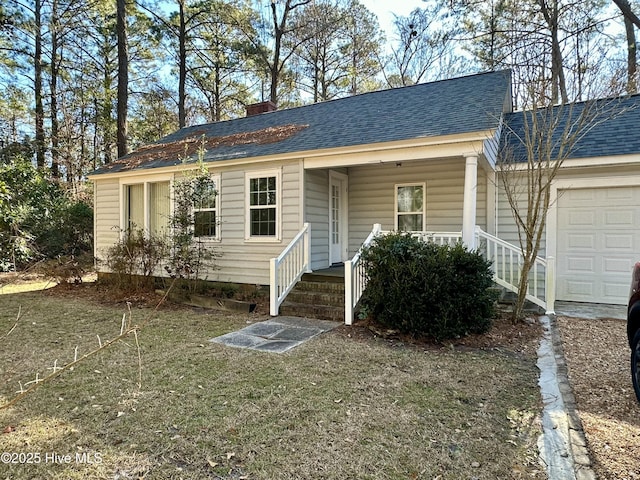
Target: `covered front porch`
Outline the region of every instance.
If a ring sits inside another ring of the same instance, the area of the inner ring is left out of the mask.
[[[353,257],[342,264],[335,264],[325,268],[311,270],[308,266],[310,262],[309,249],[304,247],[310,243],[311,232],[309,224],[305,224],[304,228],[283,254],[271,260],[271,316],[277,316],[280,306],[305,273],[309,281],[344,285],[343,289],[328,288],[327,295],[340,297],[340,303],[344,305],[344,321],[348,326],[353,322],[357,306],[366,288],[367,278],[360,257],[361,250],[373,242],[376,236],[385,234],[380,224],[375,224],[367,238]],[[483,231],[480,227],[476,226],[474,233],[475,248],[486,258],[492,262],[494,282],[507,290],[517,292],[521,274],[522,256],[519,248]],[[526,298],[549,313],[554,313],[555,294],[554,294],[555,260],[550,257],[545,259],[538,256],[529,275],[528,282],[529,287]],[[445,245],[452,245],[463,241],[462,232],[412,232],[425,241]]]

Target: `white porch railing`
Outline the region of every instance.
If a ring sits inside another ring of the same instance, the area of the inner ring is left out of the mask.
[[[515,246],[483,231],[480,227],[476,227],[476,246],[486,259],[491,260],[494,273],[494,281],[500,286],[517,293],[520,280],[523,261],[523,255],[520,247]],[[528,288],[526,299],[543,308],[548,313],[554,313],[555,293],[555,259],[551,257],[544,258],[536,257],[528,279]]]
[[[494,274],[494,280],[498,285],[517,293],[520,279],[523,256],[520,248],[491,235],[476,226],[476,247],[485,258],[491,261]],[[345,262],[345,324],[351,325],[354,318],[354,311],[366,287],[366,277],[361,258],[362,249],[369,245],[377,235],[389,233],[381,230],[380,224],[375,224],[372,231],[352,259]],[[545,309],[547,313],[553,313],[555,300],[555,259],[551,257],[545,258],[537,257],[529,275],[529,289],[526,295],[527,300]],[[462,232],[418,232],[413,235],[425,240],[439,244],[452,246],[462,241]]]
[[[345,325],[351,325],[354,317],[354,310],[362,295],[366,286],[366,277],[363,264],[361,261],[361,255],[364,248],[371,244],[375,237],[381,233],[381,224],[374,224],[371,232],[365,240],[362,245],[352,259],[345,261]]]
[[[462,232],[417,232],[412,235],[420,238],[424,241],[431,242],[435,243],[439,245],[444,245],[453,246],[458,243],[462,241]]]
[[[270,260],[270,315],[277,316],[281,305],[285,298],[301,277],[303,273],[307,273],[311,272],[310,261],[310,247],[311,235],[309,223],[305,223],[302,229],[292,240],[279,256]]]

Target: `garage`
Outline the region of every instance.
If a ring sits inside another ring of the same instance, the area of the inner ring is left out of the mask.
[[[640,260],[640,187],[636,186],[626,187],[570,189],[558,191],[556,296],[558,300],[614,304],[625,304],[628,298],[631,270],[634,263]]]

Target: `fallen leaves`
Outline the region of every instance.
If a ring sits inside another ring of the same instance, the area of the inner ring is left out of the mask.
[[[191,157],[201,148],[212,150],[224,146],[232,146],[254,144],[261,145],[280,142],[309,127],[309,125],[288,124],[252,131],[239,132],[234,134],[208,137],[209,130],[200,130],[192,132],[190,136],[169,142],[157,143],[141,147],[136,151],[117,161],[105,166],[106,170],[120,167],[121,171],[133,169],[151,161],[174,160]]]

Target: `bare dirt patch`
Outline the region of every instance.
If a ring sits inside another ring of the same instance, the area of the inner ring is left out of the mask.
[[[582,421],[592,459],[594,470],[598,478],[604,480],[640,479],[640,406],[636,400],[631,383],[629,360],[629,349],[626,336],[626,323],[621,320],[607,319],[589,320],[563,317],[559,317],[558,322],[568,369],[568,376],[576,398],[578,413]]]
[[[449,349],[466,351],[481,350],[495,351],[519,355],[532,359],[537,358],[537,352],[542,334],[542,325],[532,318],[522,322],[513,323],[507,314],[502,314],[493,321],[491,329],[486,334],[475,334],[441,342],[437,342],[430,338],[404,335],[384,329],[369,321],[356,321],[353,326],[344,326],[336,330],[341,334],[354,338],[362,340],[374,338],[382,338],[392,345],[405,345],[425,349]]]

